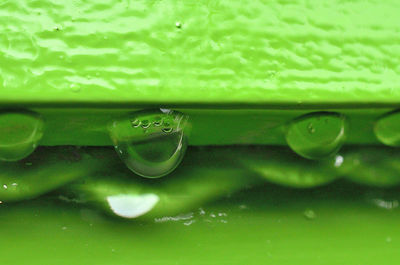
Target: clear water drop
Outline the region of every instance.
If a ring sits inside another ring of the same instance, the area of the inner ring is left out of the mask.
[[[322,159],[337,153],[345,141],[346,135],[346,121],[343,115],[335,113],[320,112],[318,113],[313,113],[302,116],[292,121],[289,125],[286,132],[286,141],[293,151],[306,158],[313,159]]]
[[[157,127],[162,125],[163,123],[163,122],[162,118],[157,116],[157,117],[154,118],[153,125]]]
[[[317,216],[315,212],[311,209],[306,209],[303,213],[304,217],[309,220],[314,220]]]
[[[132,127],[136,128],[140,126],[141,125],[141,121],[137,118],[135,118],[131,120],[131,123]]]
[[[43,134],[43,122],[39,115],[35,113],[22,111],[18,112],[10,111],[12,112],[6,112],[0,113],[0,160],[5,161],[18,161],[30,155],[35,149]]]
[[[117,152],[130,170],[141,176],[151,178],[156,178],[164,176],[170,173],[178,166],[182,159],[186,150],[187,144],[187,132],[188,116],[176,111],[172,111],[164,112],[160,110],[153,110],[151,111],[142,111],[134,113],[125,118],[122,118],[111,123],[109,127],[110,136]],[[135,121],[136,128],[131,122]],[[140,120],[140,128],[139,124],[136,120]]]
[[[375,123],[374,130],[375,135],[379,141],[386,145],[391,146],[400,146],[400,111],[394,111],[396,112],[389,113],[382,117]]]
[[[151,123],[150,124],[149,120],[142,120],[141,123],[141,127],[144,129],[146,129],[150,127]]]
[[[81,89],[79,85],[75,84],[71,84],[70,87],[71,91],[74,92],[79,92]]]

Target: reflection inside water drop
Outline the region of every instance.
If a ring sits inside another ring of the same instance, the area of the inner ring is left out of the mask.
[[[175,111],[154,110],[152,111],[142,111],[133,113],[128,117],[113,122],[109,129],[111,138],[118,153],[129,169],[135,173],[144,177],[155,178],[164,176],[174,170],[182,160],[187,146],[187,142],[185,129],[187,124],[188,116]]]
[[[374,131],[375,135],[379,141],[386,145],[391,146],[400,146],[400,112],[398,109],[397,111],[387,114],[379,119],[376,123],[374,127]]]
[[[25,111],[21,112],[6,112],[0,113],[0,160],[5,161],[18,161],[28,156],[34,151],[43,135],[43,122],[37,114]]]
[[[286,141],[293,151],[302,156],[311,159],[322,159],[337,153],[345,141],[346,135],[346,122],[344,116],[336,113],[322,112],[304,115],[291,122],[287,129],[286,136]]]

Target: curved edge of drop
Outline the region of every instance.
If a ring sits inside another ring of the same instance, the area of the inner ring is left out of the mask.
[[[288,145],[295,153],[307,159],[318,160],[330,157],[338,152],[344,143],[347,137],[348,127],[349,127],[346,116],[340,113],[334,112],[314,112],[305,114],[290,121],[285,125],[285,138]],[[333,134],[328,133],[334,129]]]

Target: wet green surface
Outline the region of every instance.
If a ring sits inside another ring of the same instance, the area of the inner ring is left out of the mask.
[[[195,105],[277,106],[291,108],[298,105],[337,106],[381,106],[387,104],[397,107],[400,97],[400,34],[400,5],[397,0],[375,1],[356,0],[352,1],[333,0],[326,2],[315,0],[308,1],[254,0],[233,1],[229,0],[207,1],[188,0],[142,1],[97,0],[83,1],[63,1],[47,0],[35,1],[16,0],[0,2],[0,30],[4,33],[0,39],[0,104],[42,104],[97,105],[160,105],[164,104]]]
[[[366,264],[398,264],[400,257],[398,250],[400,246],[399,209],[400,190],[396,189],[388,190],[364,188],[354,185],[339,183],[323,188],[308,190],[295,190],[269,185],[245,191],[214,203],[202,206],[177,217],[166,216],[146,222],[131,221],[127,222],[105,217],[101,214],[90,209],[52,201],[48,198],[24,203],[0,205],[0,227],[1,239],[0,264],[184,264]],[[314,212],[314,217],[308,218],[309,211]]]

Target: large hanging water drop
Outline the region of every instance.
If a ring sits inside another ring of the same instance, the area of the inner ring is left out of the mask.
[[[0,160],[5,161],[18,161],[28,156],[34,151],[43,135],[43,122],[39,115],[31,112],[24,112],[8,111],[0,113]]]
[[[345,117],[341,114],[325,112],[321,112],[317,113],[311,113],[297,118],[290,123],[287,129],[286,136],[286,140],[289,146],[298,154],[306,158],[313,159],[320,159],[328,157],[338,152],[345,140],[346,136],[346,124]]]
[[[375,135],[379,141],[386,145],[393,146],[400,146],[400,111],[396,111],[386,115],[379,119],[375,124],[374,129]]]
[[[179,112],[163,109],[148,111],[140,111],[132,114],[127,117],[114,121],[109,128],[111,138],[118,154],[130,170],[141,176],[151,178],[156,178],[164,176],[170,173],[178,166],[182,159],[186,150],[187,144],[187,130],[188,116]]]

